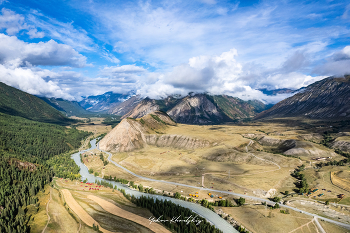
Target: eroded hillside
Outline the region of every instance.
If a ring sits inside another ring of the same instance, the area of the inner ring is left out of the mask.
[[[152,145],[162,147],[170,146],[176,148],[194,149],[205,147],[209,145],[208,141],[190,137],[188,136],[173,134],[166,134],[166,129],[170,126],[175,126],[176,124],[167,114],[159,111],[157,111],[138,119],[128,118],[124,119],[110,132],[100,141],[100,148],[104,150],[120,152],[129,151],[142,148],[146,145]]]

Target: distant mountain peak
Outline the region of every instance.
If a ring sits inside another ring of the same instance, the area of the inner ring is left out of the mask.
[[[316,82],[304,88],[297,91],[293,96],[281,101],[269,109],[257,115],[256,119],[266,118],[287,117],[304,117],[316,119],[350,119],[350,75],[343,78],[329,77]]]

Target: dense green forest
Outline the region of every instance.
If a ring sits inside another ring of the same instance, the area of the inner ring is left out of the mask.
[[[0,228],[0,232],[29,232],[29,228],[27,224],[31,216],[26,215],[26,206],[30,204],[36,204],[37,200],[35,196],[40,190],[44,188],[44,185],[52,181],[53,171],[41,165],[36,165],[28,163],[24,163],[15,159],[11,158],[6,154],[0,151]]]
[[[62,126],[28,120],[17,116],[11,116],[1,113],[0,114],[0,149],[15,155],[17,158],[36,163],[42,163],[46,160],[55,155],[57,155],[79,147],[82,139],[89,135],[89,133],[72,128],[70,129]]]
[[[50,159],[46,161],[46,163],[53,171],[56,177],[67,179],[72,179],[70,180],[78,179],[78,181],[81,177],[80,173],[79,175],[80,169],[78,165],[77,165],[71,157],[72,151],[71,153],[67,153],[53,156]]]

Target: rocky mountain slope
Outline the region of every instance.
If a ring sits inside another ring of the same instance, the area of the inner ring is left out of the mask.
[[[108,110],[108,113],[113,114],[118,116],[122,116],[126,114],[132,110],[142,99],[140,95],[136,95],[131,97],[125,101],[118,104],[112,107]]]
[[[161,111],[166,112],[182,100],[171,96],[168,97],[163,99],[158,100],[147,98],[146,98],[141,101],[129,112],[125,114],[122,118],[123,119],[128,117],[135,118],[139,118],[144,116],[152,112],[157,111]]]
[[[331,120],[340,119],[350,119],[350,76],[345,76],[345,78],[336,78],[330,77],[314,83],[305,88],[296,94],[278,103],[271,108],[257,115],[256,119],[266,118],[287,117],[306,117],[316,119],[327,119]]]
[[[201,94],[193,96],[188,96],[183,99],[173,108],[167,112],[174,120],[180,123],[197,124],[206,124],[215,123],[226,122],[231,120],[220,108],[215,102],[212,96]]]
[[[138,119],[125,118],[99,142],[99,147],[103,150],[119,152],[130,151],[142,148],[147,145],[154,145],[160,147],[169,147],[193,149],[209,146],[209,141],[201,140],[181,135],[170,135],[164,133],[167,127],[177,125],[165,112],[156,111]]]
[[[256,100],[250,101],[244,101],[238,98],[232,97],[225,95],[220,95],[197,94],[193,95],[189,95],[183,98],[167,97],[169,98],[158,100],[154,100],[147,98],[143,100],[133,109],[122,117],[124,119],[128,117],[135,118],[141,117],[153,111],[158,111],[156,110],[164,111],[178,123],[193,124],[216,124],[254,117],[257,113],[266,109],[266,106],[261,102]]]

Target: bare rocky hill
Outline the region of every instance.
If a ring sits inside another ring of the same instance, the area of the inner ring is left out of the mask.
[[[267,118],[290,117],[305,117],[315,119],[323,119],[336,120],[343,119],[350,120],[350,77],[349,75],[344,78],[336,78],[330,77],[314,83],[310,85],[298,93],[278,103],[271,108],[257,115],[255,119]]]
[[[142,148],[146,145],[154,145],[160,147],[170,147],[190,149],[202,148],[210,145],[209,142],[204,140],[197,139],[182,135],[173,135],[163,134],[167,127],[177,125],[165,112],[156,111],[138,119],[127,118],[123,120],[99,142],[99,147],[103,150],[119,152],[130,151]]]

